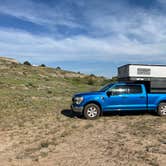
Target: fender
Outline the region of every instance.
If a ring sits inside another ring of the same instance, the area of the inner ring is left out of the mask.
[[[166,102],[166,97],[165,96],[161,96],[156,102],[156,107],[158,107],[161,102]]]
[[[99,106],[102,112],[103,110],[102,105],[99,101],[93,100],[89,100],[91,101],[86,102],[83,107],[84,107],[88,104],[93,103]]]

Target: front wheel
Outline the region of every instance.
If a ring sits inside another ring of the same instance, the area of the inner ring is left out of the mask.
[[[91,104],[86,105],[84,109],[84,117],[87,119],[93,120],[98,118],[100,115],[100,113],[101,111],[99,106],[95,104],[91,103]]]
[[[166,103],[164,102],[162,103],[160,103],[158,109],[158,111],[157,112],[159,116],[166,116]]]

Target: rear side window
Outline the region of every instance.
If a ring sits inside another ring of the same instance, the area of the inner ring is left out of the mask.
[[[142,89],[141,85],[128,85],[128,93],[131,94],[137,94],[142,93]]]

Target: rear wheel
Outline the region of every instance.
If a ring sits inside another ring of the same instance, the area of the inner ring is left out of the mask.
[[[86,105],[84,109],[84,117],[87,119],[93,120],[98,118],[100,114],[101,111],[99,106],[95,104],[91,103],[87,105]]]
[[[166,116],[166,102],[162,102],[164,103],[160,103],[158,109],[157,113],[158,113],[159,116]]]

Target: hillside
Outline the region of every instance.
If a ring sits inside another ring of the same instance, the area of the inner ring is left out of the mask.
[[[0,87],[1,91],[0,96],[0,103],[1,115],[5,110],[5,114],[8,113],[10,114],[12,110],[19,111],[27,110],[29,114],[29,112],[34,111],[38,113],[42,113],[42,110],[48,111],[56,108],[60,104],[64,105],[64,108],[69,106],[69,101],[67,104],[65,100],[70,101],[73,94],[79,92],[89,90],[87,91],[95,90],[105,83],[109,81],[102,77],[91,76],[83,74],[57,69],[46,67],[42,67],[23,65],[12,59],[4,58],[0,58]],[[4,115],[0,117],[2,118],[0,122],[1,126],[10,127],[14,125],[10,122],[16,123],[19,126],[19,120],[14,122],[11,118],[16,118],[10,115],[8,118],[4,118]],[[22,118],[18,117],[22,123]],[[20,114],[16,116],[25,116]],[[29,119],[29,116],[25,117]]]
[[[93,121],[85,120],[72,115],[70,109],[71,98],[74,93],[86,91],[96,90],[102,85],[111,81],[101,77],[97,77],[93,75],[88,75],[77,73],[46,67],[38,67],[23,65],[14,60],[8,59],[0,58],[0,157],[1,165],[21,165],[25,166],[38,165],[48,166],[57,165],[76,165],[95,165],[93,166],[110,165],[166,165],[165,159],[166,155],[165,117],[159,117],[155,115],[148,114],[124,115],[119,115],[115,114],[105,115],[97,120]]]

